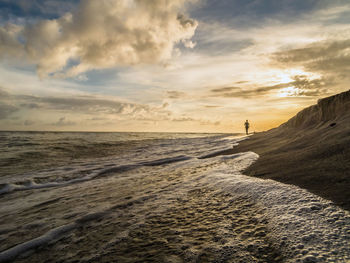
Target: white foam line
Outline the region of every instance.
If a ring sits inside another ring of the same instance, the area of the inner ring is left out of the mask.
[[[42,245],[46,244],[50,241],[57,238],[63,234],[74,229],[77,225],[77,223],[72,223],[67,225],[66,225],[53,229],[41,236],[37,238],[33,239],[4,251],[0,253],[0,262],[7,262],[13,260],[18,256],[23,253],[27,251],[38,247]]]
[[[128,165],[114,166],[116,167],[102,169],[81,178],[77,178],[62,182],[52,182],[40,184],[36,184],[35,182],[31,181],[25,185],[16,185],[12,183],[7,184],[0,189],[0,195],[15,191],[20,191],[38,189],[57,187],[67,186],[72,184],[86,182],[107,174],[119,171],[119,170],[135,168],[143,166],[153,166],[172,163],[176,162],[185,161],[190,159],[193,157],[185,156],[177,156],[175,157],[159,159],[151,161],[143,162]]]
[[[236,155],[221,156],[216,158],[223,160],[235,159],[236,161],[224,163],[217,168],[208,172],[212,182],[225,191],[232,193],[238,196],[244,196],[255,202],[266,210],[264,214],[268,219],[268,226],[271,234],[270,236],[279,247],[285,257],[285,262],[350,262],[349,235],[350,213],[336,206],[330,201],[324,199],[296,186],[280,183],[276,181],[245,176],[240,173],[257,159],[258,155],[252,152],[247,152]]]
[[[76,183],[84,182],[92,179],[98,175],[92,175],[81,178],[73,179],[68,181],[62,182],[54,182],[42,184],[36,184],[32,182],[28,185],[23,186],[19,186],[12,184],[8,184],[3,188],[1,189],[0,194],[5,194],[14,191],[20,191],[36,189],[49,188],[55,187],[64,186]]]
[[[204,159],[212,157],[224,152],[232,149],[233,147],[234,146],[239,145],[237,144],[233,145],[231,145],[213,152],[203,155],[198,157],[198,159]]]
[[[96,212],[85,215],[75,221],[75,222],[58,227],[49,231],[43,235],[39,237],[15,246],[0,253],[0,262],[7,262],[13,260],[21,254],[29,250],[34,249],[47,243],[74,229],[80,225],[91,221],[96,220],[104,216],[109,213],[109,209],[101,212]]]
[[[13,184],[6,184],[0,191],[0,195],[8,193],[14,191],[19,191],[30,190],[48,188],[65,186],[77,183],[85,182],[96,178],[106,173],[113,172],[113,170],[116,170],[120,168],[120,166],[116,166],[118,167],[103,169],[101,170],[86,176],[79,178],[77,178],[62,182],[54,182],[39,184],[34,183],[36,182],[31,181],[29,184],[21,186]]]

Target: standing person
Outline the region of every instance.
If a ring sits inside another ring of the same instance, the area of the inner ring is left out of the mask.
[[[246,122],[244,124],[246,132],[246,135],[248,135],[248,130],[250,125],[247,119]]]

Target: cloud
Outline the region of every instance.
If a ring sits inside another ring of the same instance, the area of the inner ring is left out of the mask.
[[[217,97],[236,98],[255,98],[263,96],[270,95],[272,91],[283,93],[287,96],[291,97],[295,96],[304,97],[314,97],[322,95],[323,96],[328,93],[328,88],[334,84],[334,80],[331,78],[326,78],[310,79],[304,75],[296,75],[292,77],[293,81],[285,83],[281,83],[276,85],[265,86],[256,88],[243,88],[234,86],[232,87],[224,87],[211,89],[211,96]]]
[[[66,14],[56,19],[46,20],[40,20],[35,23],[22,26],[12,24],[4,27],[0,27],[0,55],[20,55],[36,65],[39,76],[43,77],[50,75],[57,77],[72,77],[92,69],[99,69],[130,65],[159,63],[170,59],[175,45],[182,42],[187,46],[193,46],[190,41],[197,27],[197,22],[181,13],[185,7],[185,0],[103,0],[99,1],[91,0],[82,0],[75,11]]]
[[[105,121],[109,119],[105,117],[92,117],[94,118],[85,119],[88,121]]]
[[[182,98],[186,96],[186,93],[178,91],[167,91],[167,98],[174,99],[178,99]]]
[[[71,121],[66,120],[66,117],[61,117],[57,122],[53,123],[52,124],[52,125],[61,127],[66,126],[72,126],[76,125],[76,123]]]
[[[22,95],[9,93],[0,88],[0,95],[3,94],[7,96],[0,97],[0,119],[8,119],[13,112],[18,111],[20,115],[26,119],[33,114],[38,117],[38,124],[40,121],[40,117],[43,112],[47,116],[58,116],[64,114],[64,117],[59,117],[58,121],[50,124],[56,126],[68,126],[77,125],[76,121],[82,118],[79,116],[84,116],[84,120],[88,122],[92,122],[108,120],[143,121],[172,121],[177,122],[202,121],[202,119],[188,117],[186,114],[176,114],[168,109],[169,104],[165,102],[160,105],[150,105],[118,100],[113,98],[91,95],[77,95],[74,97],[63,97]],[[68,115],[71,120],[66,120]],[[47,117],[42,118],[47,120]]]
[[[280,84],[269,86],[255,88],[245,89],[238,87],[228,87],[216,88],[211,90],[213,98],[214,97],[237,98],[253,98],[266,95],[272,90],[275,90],[287,87],[290,85],[287,83],[282,83],[284,84]]]
[[[201,122],[200,120],[200,125],[212,125],[216,126],[220,125],[221,122],[219,121],[212,121],[202,120]]]
[[[196,46],[196,43],[191,41],[192,40],[185,39],[187,40],[184,40],[182,41],[185,47],[192,49]]]
[[[66,112],[82,113],[91,115],[102,114],[136,115],[139,113],[154,111],[156,109],[146,105],[129,102],[121,101],[114,99],[105,97],[89,95],[76,95],[75,97],[53,96],[38,96],[18,94],[12,94],[1,88],[0,89],[0,101],[2,116],[8,115],[13,112],[19,109],[23,109],[26,111],[30,110],[43,111]]]
[[[172,121],[177,122],[187,122],[196,121],[196,119],[190,117],[183,115],[185,116],[176,117],[178,118],[173,118]]]
[[[120,101],[116,100],[99,97],[91,96],[77,96],[73,98],[71,97],[43,97],[22,95],[14,96],[14,100],[24,100],[27,102],[20,104],[27,108],[57,111],[72,112],[88,114],[109,114],[134,116],[148,112],[153,110],[150,106],[146,105]]]
[[[214,105],[203,105],[202,107],[211,109],[214,108],[219,108],[222,106]]]
[[[19,105],[21,106],[20,107],[26,108],[29,109],[36,109],[40,108],[38,104],[36,103],[23,103]]]
[[[23,124],[26,126],[31,126],[35,124],[35,122],[30,120],[25,120]]]
[[[168,130],[185,130],[187,131],[196,130],[192,127],[212,127],[216,127],[220,124],[218,116],[214,115],[200,115],[190,109],[198,107],[192,104],[190,108],[185,107],[184,110],[179,110],[175,106],[163,101],[157,104],[152,103],[146,104],[122,100],[118,98],[110,96],[88,95],[76,94],[70,97],[62,95],[49,96],[45,95],[38,96],[10,93],[5,90],[0,88],[0,95],[5,93],[5,97],[0,96],[0,126],[15,130],[31,129],[38,130],[131,130],[139,131],[143,129],[148,130],[157,130],[158,127],[167,127]],[[5,109],[2,105],[8,105]],[[15,112],[15,116],[11,114]]]
[[[223,87],[221,88],[215,88],[211,90],[212,92],[217,93],[222,93],[231,92],[237,90],[241,90],[241,88],[239,87]]]
[[[6,26],[2,27],[0,27],[0,58],[17,57],[21,56],[24,52],[23,47],[20,43],[17,38],[20,33],[22,29],[21,27],[13,24],[7,24]]]
[[[0,102],[0,120],[8,118],[10,115],[18,110],[18,108],[12,105],[2,102]]]
[[[252,37],[237,31],[237,28],[228,27],[222,24],[214,23],[209,23],[206,21],[201,21],[199,25],[195,35],[193,38],[197,43],[196,47],[196,51],[203,54],[213,56],[220,56],[224,55],[237,53],[245,49],[254,45],[254,41]]]
[[[2,88],[0,86],[0,120],[3,120],[9,118],[11,114],[18,111],[20,109],[8,100],[11,96],[9,93]]]
[[[301,66],[305,68],[306,70],[319,72],[327,74],[346,75],[350,69],[350,55],[349,51],[350,47],[350,39],[342,39],[344,40],[322,41],[316,42],[301,48],[282,51],[274,53],[271,57],[274,65],[282,67]]]

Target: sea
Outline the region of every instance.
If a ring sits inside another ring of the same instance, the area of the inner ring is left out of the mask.
[[[227,155],[227,151],[250,137],[241,134],[171,133],[126,133],[60,132],[0,132],[0,262],[350,262],[350,214],[333,203],[296,186],[283,184],[272,180],[264,180],[244,175],[244,170],[260,157],[252,151]]]

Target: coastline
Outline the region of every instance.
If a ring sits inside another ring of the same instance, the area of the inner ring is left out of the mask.
[[[265,179],[272,179],[284,183],[298,186],[326,199],[333,201],[338,206],[350,211],[350,139],[350,90],[334,96],[319,100],[318,104],[305,109],[287,122],[278,127],[265,132],[256,133],[229,150],[220,154],[232,154],[240,152],[252,151],[259,154],[260,158],[243,172],[244,174]]]
[[[0,224],[2,232],[0,238],[7,241],[0,244],[0,262],[109,262],[113,261],[130,262],[241,262],[241,258],[250,262],[282,262],[336,260],[347,261],[349,257],[347,233],[350,217],[348,212],[330,202],[303,189],[274,181],[245,176],[241,172],[257,160],[258,155],[252,152],[245,152],[223,156],[220,149],[232,149],[232,141],[218,137],[184,140],[179,138],[176,145],[183,149],[188,158],[180,157],[178,150],[171,141],[161,141],[141,163],[131,163],[134,151],[130,151],[128,165],[123,164],[123,158],[105,162],[97,158],[95,164],[90,161],[71,167],[74,173],[67,175],[69,169],[54,169],[54,174],[45,174],[41,179],[52,179],[51,184],[39,180],[37,172],[32,185],[30,180],[15,185],[24,187],[19,191],[9,191],[1,196],[1,211]],[[254,142],[255,135],[242,143]],[[209,152],[216,153],[215,157],[210,154],[202,155]],[[168,158],[169,152],[177,154]],[[55,182],[57,187],[48,187]],[[72,179],[80,174],[85,176]],[[65,183],[58,183],[68,179]],[[146,142],[145,147],[150,149]]]

